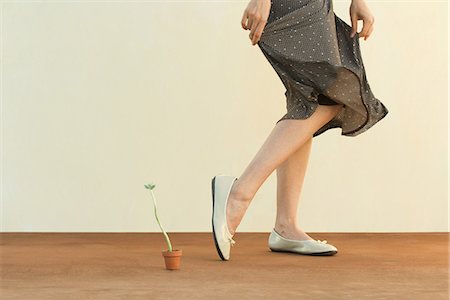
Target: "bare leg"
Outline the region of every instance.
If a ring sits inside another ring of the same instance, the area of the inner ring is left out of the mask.
[[[277,213],[275,226],[275,230],[284,237],[289,239],[302,240],[313,239],[297,226],[297,209],[307,167],[313,138],[310,138],[293,154],[277,168]]]
[[[227,223],[231,234],[233,234],[240,223],[249,205],[260,187],[273,171],[298,150],[310,139],[315,132],[335,116],[341,109],[343,105],[326,106],[328,105],[319,105],[314,113],[309,118],[302,120],[283,120],[276,125],[253,159],[244,171],[242,175],[236,180],[231,191],[227,207]]]

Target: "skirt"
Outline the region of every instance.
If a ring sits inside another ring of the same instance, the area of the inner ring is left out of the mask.
[[[358,32],[352,39],[350,35],[352,28],[334,13],[332,0],[273,0],[268,20],[258,43],[260,49],[276,72],[286,89],[286,114],[280,119],[276,123],[286,119],[305,119],[311,116],[318,105],[344,105],[338,114],[314,133],[314,137],[332,128],[341,128],[341,135],[348,136],[355,136],[363,133],[388,114],[388,110],[380,100],[376,98],[372,92],[367,79],[360,49]]]

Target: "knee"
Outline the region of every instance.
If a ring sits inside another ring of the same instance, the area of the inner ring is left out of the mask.
[[[333,107],[333,111],[334,115],[336,115],[343,109],[344,105],[342,104],[337,104],[339,105],[334,105]]]

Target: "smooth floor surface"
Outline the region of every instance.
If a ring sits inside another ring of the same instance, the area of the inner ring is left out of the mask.
[[[308,233],[312,238],[326,240],[337,247],[339,251],[335,256],[311,256],[288,253],[271,252],[267,245],[268,233],[236,233],[230,261],[221,261],[215,249],[212,233],[168,233],[175,248],[181,248],[183,252],[180,270],[166,270],[161,252],[167,248],[162,233],[1,233],[1,299],[171,299],[384,299],[410,299],[430,300],[449,299],[449,233]]]

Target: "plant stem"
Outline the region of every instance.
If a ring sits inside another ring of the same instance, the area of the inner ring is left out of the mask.
[[[172,246],[169,237],[163,228],[160,222],[157,214],[156,199],[152,190],[150,190],[152,198],[154,205],[154,213],[158,224],[164,236],[169,249],[168,248],[169,252],[172,252]]]

